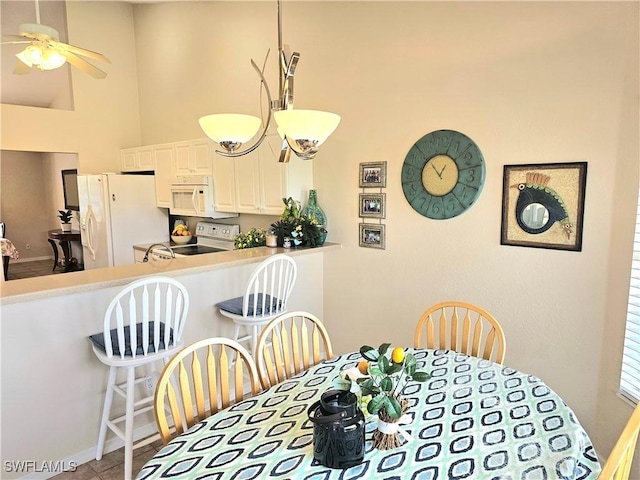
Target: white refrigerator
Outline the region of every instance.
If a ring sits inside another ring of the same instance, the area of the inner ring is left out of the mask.
[[[84,269],[90,269],[131,264],[135,263],[133,245],[165,241],[169,239],[168,210],[156,207],[154,175],[133,175],[108,173],[97,175],[77,175],[80,212],[80,228],[83,253]]]

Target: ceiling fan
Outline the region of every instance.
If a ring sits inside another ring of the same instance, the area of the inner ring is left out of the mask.
[[[111,63],[105,56],[99,53],[65,43],[59,41],[59,32],[53,28],[40,23],[39,0],[35,0],[36,10],[36,24],[28,23],[19,25],[19,35],[7,35],[2,37],[2,44],[27,44],[26,48],[16,55],[18,61],[14,70],[14,74],[25,74],[30,73],[32,66],[42,71],[58,68],[67,62],[82,71],[98,79],[106,78],[107,74],[87,61],[83,57],[104,62]]]

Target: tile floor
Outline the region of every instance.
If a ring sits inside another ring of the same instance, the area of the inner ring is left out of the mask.
[[[84,464],[77,466],[76,470],[62,473],[51,478],[57,480],[131,480],[124,478],[124,446],[122,448],[104,455],[100,461],[92,460]],[[162,442],[159,440],[151,444],[134,450],[133,467],[133,479],[148,460],[149,461],[162,447]]]
[[[52,271],[53,265],[53,259],[49,260],[44,260],[28,261],[16,263],[11,261],[9,262],[8,276],[7,280],[12,280],[64,273],[64,269],[56,266],[55,271]]]

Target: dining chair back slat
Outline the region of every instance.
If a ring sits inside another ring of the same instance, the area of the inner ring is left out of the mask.
[[[414,347],[419,348],[424,348],[435,349],[448,349],[465,354],[483,358],[499,363],[503,363],[505,352],[505,338],[502,328],[495,318],[484,309],[465,302],[449,301],[434,305],[425,311],[416,326],[414,336]]]
[[[209,404],[212,415],[218,412],[218,404],[219,392],[217,380],[218,374],[215,357],[211,346],[208,348],[206,361],[208,374],[207,379],[209,395]]]
[[[195,399],[196,405],[196,409],[198,418],[204,418],[205,412],[205,400],[204,402],[205,393],[202,375],[201,363],[197,355],[193,355],[192,360],[192,366],[194,390]],[[208,358],[209,352],[208,351],[207,356]]]
[[[481,346],[480,344],[483,337],[483,323],[479,317],[476,323],[475,322],[473,333],[472,348],[471,353],[473,356],[480,357],[479,353]],[[487,340],[485,343],[485,351],[488,346],[489,348],[489,352],[491,351],[492,345],[487,336]],[[467,317],[469,317],[469,310],[467,310]],[[469,351],[464,349],[463,351]]]
[[[631,467],[640,429],[640,402],[635,408],[605,463],[597,480],[628,480],[630,476]]]
[[[334,357],[330,339],[325,327],[319,319],[310,313],[298,311],[284,314],[274,319],[264,327],[258,340],[255,357],[260,380],[262,387],[266,389],[287,379],[319,363],[323,360]]]
[[[259,391],[259,382],[256,368],[252,358],[248,351],[238,343],[228,338],[215,337],[196,342],[180,351],[168,362],[159,378],[154,399],[154,413],[161,438],[165,444],[198,422],[242,400],[249,395],[256,395]],[[180,392],[176,392],[173,385],[177,377]],[[173,425],[168,424],[171,416]]]
[[[193,409],[193,404],[192,400],[191,391],[189,387],[189,375],[186,368],[184,364],[180,364],[179,369],[179,378],[180,390],[184,404],[185,414],[185,419],[187,428],[189,428],[195,416]]]

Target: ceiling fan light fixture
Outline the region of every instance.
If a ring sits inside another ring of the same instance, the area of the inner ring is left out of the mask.
[[[66,63],[66,57],[60,53],[52,49],[48,49],[44,52],[42,61],[39,67],[43,70],[52,70],[58,68],[62,66]]]
[[[247,142],[254,137],[260,128],[262,122],[260,118],[254,116],[241,114],[212,114],[204,116],[199,119],[200,126],[207,136],[212,140],[220,144],[226,151],[231,152],[236,151],[243,144]]]
[[[17,55],[19,59],[25,63],[32,65],[39,65],[43,60],[43,52],[41,46],[34,44],[30,44],[32,45],[27,46],[24,50]]]

